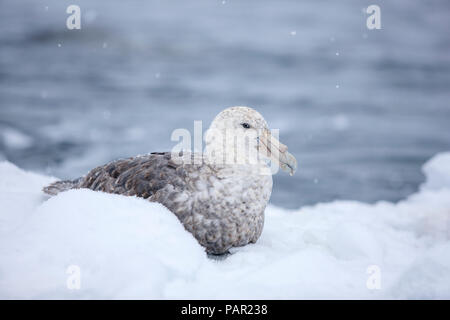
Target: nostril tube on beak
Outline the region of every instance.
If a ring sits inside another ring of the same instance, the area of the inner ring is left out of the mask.
[[[288,149],[288,147],[282,143],[268,131],[266,131],[263,136],[265,141],[265,143],[263,140],[263,142],[269,150],[275,150],[275,149],[282,153],[285,153]]]
[[[279,150],[279,152],[284,153],[288,150],[288,147],[273,137],[271,137],[271,143],[273,146]]]

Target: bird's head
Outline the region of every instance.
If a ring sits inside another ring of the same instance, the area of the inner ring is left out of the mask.
[[[263,161],[269,160],[280,167],[283,170],[288,172],[293,175],[297,167],[297,162],[294,156],[288,152],[288,148],[275,137],[270,130],[265,120],[260,113],[253,109],[248,107],[237,106],[225,109],[216,116],[206,134],[205,139],[207,152],[226,164],[257,164]]]

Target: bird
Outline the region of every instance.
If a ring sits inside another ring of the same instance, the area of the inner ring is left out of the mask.
[[[264,212],[272,192],[272,176],[279,168],[293,175],[297,168],[297,160],[270,130],[267,123],[261,114],[253,108],[241,106],[227,108],[219,113],[213,120],[204,137],[205,145],[203,152],[184,150],[165,152],[154,152],[129,158],[116,160],[93,169],[83,176],[74,180],[57,181],[44,188],[45,193],[52,196],[67,190],[84,188],[108,193],[140,197],[152,202],[160,203],[175,215],[187,231],[191,233],[208,254],[215,255],[227,254],[231,248],[244,246],[250,243],[256,243],[262,232],[264,224]]]

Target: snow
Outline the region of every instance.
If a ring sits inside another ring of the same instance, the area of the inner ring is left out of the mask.
[[[427,177],[427,181],[422,185],[422,189],[437,190],[450,187],[450,153],[445,153],[433,158],[429,161],[423,166],[423,170]]]
[[[165,299],[178,298],[241,299],[245,298],[298,299],[306,298],[419,299],[450,298],[450,152],[437,155],[423,166],[426,180],[418,192],[397,203],[383,202],[369,204],[353,201],[338,201],[292,210],[269,206],[266,211],[266,223],[262,236],[256,244],[233,249],[231,255],[220,259],[209,258],[189,233],[185,231],[174,215],[161,205],[136,198],[83,190],[68,191],[50,199],[41,193],[41,187],[56,179],[24,171],[7,162],[0,162],[0,298],[63,299],[115,299],[124,298]],[[79,287],[70,286],[74,268],[79,271]]]

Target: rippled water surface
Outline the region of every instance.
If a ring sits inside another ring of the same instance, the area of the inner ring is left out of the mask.
[[[0,159],[6,159],[22,167],[64,178],[79,176],[95,166],[116,158],[156,151],[170,150],[176,144],[169,139],[175,128],[193,129],[193,120],[203,120],[205,127],[221,109],[234,105],[248,105],[260,110],[272,128],[280,128],[280,137],[299,161],[299,171],[293,178],[281,173],[275,177],[272,203],[291,208],[337,199],[353,199],[365,201],[398,200],[415,191],[423,180],[420,168],[424,161],[438,151],[450,150],[450,19],[450,3],[446,1],[377,1],[382,11],[382,30],[367,30],[364,10],[372,1],[304,1],[286,0],[180,1],[76,1],[82,11],[82,30],[67,30],[65,9],[75,1],[6,0],[0,1]]]

